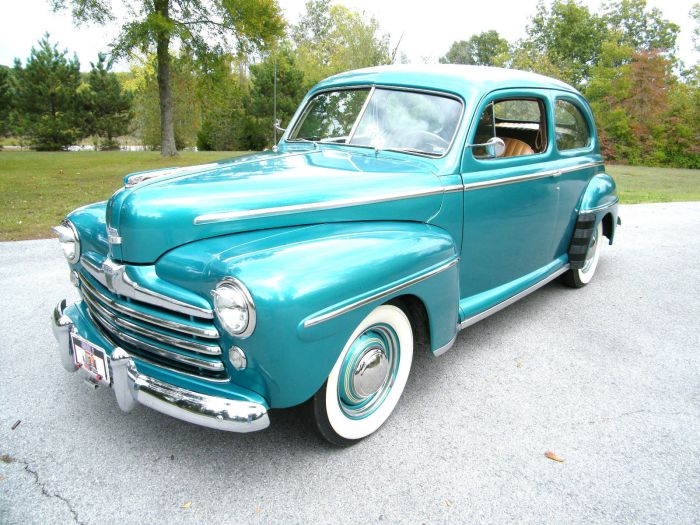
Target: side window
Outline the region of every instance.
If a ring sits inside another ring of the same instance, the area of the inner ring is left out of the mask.
[[[557,148],[561,151],[587,147],[591,143],[590,132],[589,128],[585,119],[578,107],[571,103],[565,100],[557,99],[554,111],[556,131],[555,135]]]
[[[531,98],[497,100],[488,105],[480,116],[474,141],[475,144],[482,144],[494,137],[501,138],[505,144],[505,152],[499,157],[515,157],[531,155],[545,151],[547,147],[547,132],[546,113],[544,103],[541,99]],[[474,158],[483,159],[495,158],[492,151],[487,151],[486,147],[473,147]]]

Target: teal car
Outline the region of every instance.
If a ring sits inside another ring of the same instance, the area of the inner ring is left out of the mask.
[[[579,92],[558,80],[520,71],[468,66],[389,66],[348,72],[323,80],[309,92],[273,150],[205,165],[132,173],[111,199],[74,210],[56,230],[81,300],[69,305],[63,299],[52,313],[62,365],[95,387],[111,387],[124,412],[140,404],[189,422],[227,431],[248,432],[267,428],[270,410],[304,404],[322,437],[337,445],[350,445],[376,431],[392,413],[406,385],[414,352],[432,352],[436,357],[450,349],[461,330],[498,311],[558,277],[576,289],[589,283],[597,268],[604,237],[611,244],[619,221],[615,183],[605,172],[591,109]]]

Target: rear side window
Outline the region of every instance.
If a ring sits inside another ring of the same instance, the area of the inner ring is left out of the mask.
[[[556,133],[556,143],[557,147],[560,151],[569,150],[587,147],[590,143],[590,131],[587,123],[579,108],[570,102],[560,99],[556,101],[554,110]]]

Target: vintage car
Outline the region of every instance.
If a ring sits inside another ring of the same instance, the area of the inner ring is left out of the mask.
[[[414,351],[442,354],[453,345],[459,332],[559,277],[573,288],[587,285],[596,271],[604,235],[611,244],[619,221],[614,181],[605,172],[590,106],[574,88],[550,78],[520,71],[468,66],[390,66],[347,72],[320,82],[305,97],[277,146],[270,151],[199,166],[135,173],[125,177],[124,184],[108,201],[77,208],[55,229],[81,299],[70,305],[61,300],[52,317],[64,369],[78,371],[90,385],[112,386],[119,406],[127,412],[139,403],[188,422],[235,432],[257,431],[269,425],[269,410],[304,404],[320,434],[334,444],[349,445],[376,431],[392,413],[407,383]]]

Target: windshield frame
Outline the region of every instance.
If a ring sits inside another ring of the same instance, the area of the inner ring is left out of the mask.
[[[340,85],[318,89],[309,96],[304,106],[282,140],[287,144],[299,144],[312,143],[316,145],[323,144],[338,146],[347,146],[372,150],[376,152],[387,151],[395,152],[432,159],[441,159],[450,154],[463,123],[465,111],[465,101],[458,95],[453,93],[423,88],[382,84],[361,84],[359,85]],[[375,91],[379,89],[400,91],[437,96],[453,99],[460,104],[460,113],[448,146],[445,149],[444,153],[437,155],[426,152],[407,150],[396,148],[377,148],[365,145],[347,143],[316,141],[308,141],[288,138],[297,132],[307,114],[313,99],[319,94],[328,92],[362,90],[368,90],[369,92],[357,117],[352,127],[349,137],[353,136]]]

